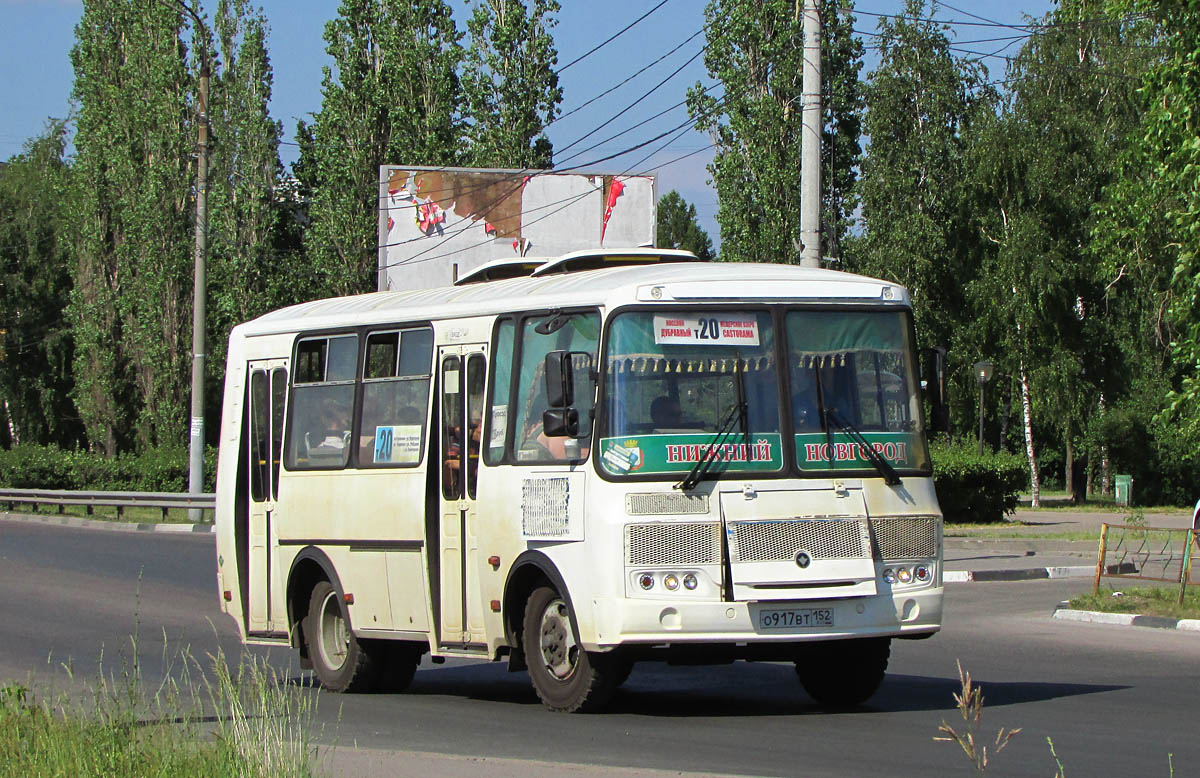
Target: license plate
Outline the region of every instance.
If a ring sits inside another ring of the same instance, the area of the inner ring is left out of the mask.
[[[834,612],[832,608],[790,608],[788,609],[765,609],[760,611],[758,615],[758,626],[762,629],[786,629],[816,627],[834,627]]]

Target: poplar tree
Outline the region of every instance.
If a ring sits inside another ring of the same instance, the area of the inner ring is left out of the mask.
[[[267,50],[267,23],[261,12],[251,8],[248,0],[220,0],[213,22],[220,66],[212,79],[210,117],[213,140],[209,171],[209,239],[208,274],[207,371],[218,383],[223,374],[228,335],[232,326],[297,300],[295,272],[302,262],[284,249],[279,237],[285,215],[275,191],[283,175],[278,150],[282,126],[269,117],[268,106],[272,91],[273,73]],[[219,394],[212,392],[213,403],[219,402]]]
[[[304,174],[313,188],[309,212],[312,224],[305,237],[307,260],[319,279],[314,291],[323,295],[344,295],[376,289],[379,169],[382,164],[427,165],[453,165],[460,161],[460,130],[457,110],[460,94],[457,72],[462,56],[459,34],[445,0],[343,0],[336,18],[327,23],[324,36],[334,66],[324,68],[322,107],[300,136]]]
[[[543,129],[557,116],[562,93],[554,67],[557,61],[557,52],[550,31],[557,23],[552,15],[561,9],[557,0],[532,0],[530,7],[520,0],[477,0],[467,26],[470,44],[465,53],[462,83],[468,121],[467,136],[469,140],[466,163],[474,167],[541,169],[552,167],[553,148]]]
[[[75,336],[75,398],[92,447],[111,455],[127,449],[181,441],[186,433],[192,269],[190,216],[194,136],[190,136],[192,80],[181,35],[183,21],[181,8],[156,0],[86,0],[71,56],[75,72],[74,97],[77,103],[75,183],[69,205],[76,230],[72,240],[73,290],[68,314]]]
[[[720,82],[724,91],[715,95],[698,84],[688,92],[688,106],[697,130],[710,134],[717,148],[709,168],[718,196],[723,260],[798,263],[802,246],[800,224],[803,39],[803,0],[710,0],[705,12],[707,44],[704,60],[710,76]],[[853,186],[858,162],[862,99],[857,76],[862,64],[862,44],[850,34],[854,23],[850,3],[821,2],[823,119],[822,140],[822,233],[828,249],[836,252],[855,208]]]

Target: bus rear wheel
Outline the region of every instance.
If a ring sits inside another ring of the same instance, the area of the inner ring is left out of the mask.
[[[376,684],[378,666],[353,634],[345,607],[333,586],[327,581],[320,581],[312,590],[304,631],[309,656],[315,673],[324,688],[336,692],[356,692],[369,690]]]
[[[572,613],[569,605],[559,593],[550,587],[540,587],[533,592],[526,603],[523,625],[523,650],[532,685],[545,706],[556,712],[592,712],[600,709],[609,701],[616,687],[617,669],[606,655],[587,652],[580,645],[572,624]]]
[[[890,637],[829,641],[801,645],[799,657],[795,661],[797,674],[806,692],[824,708],[843,709],[857,706],[869,699],[877,690],[884,678],[890,654]]]

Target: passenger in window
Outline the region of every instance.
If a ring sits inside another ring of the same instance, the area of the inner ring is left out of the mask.
[[[678,400],[666,395],[662,395],[653,400],[650,407],[650,413],[654,429],[673,429],[682,427],[682,410]]]
[[[341,452],[347,445],[349,433],[349,415],[341,405],[333,400],[329,400],[322,406],[321,417],[321,431],[319,435],[319,442],[316,448],[328,452]]]

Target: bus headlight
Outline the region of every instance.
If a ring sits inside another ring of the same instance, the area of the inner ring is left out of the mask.
[[[882,577],[885,582],[889,584],[893,584],[897,582],[897,578],[894,570],[890,568],[885,568],[882,573]]]
[[[917,581],[924,583],[930,581],[932,577],[931,570],[928,565],[917,565],[914,571],[914,574]]]
[[[675,591],[679,588],[680,584],[679,578],[674,574],[667,574],[663,580],[664,587],[669,591]]]
[[[912,579],[912,572],[907,568],[899,568],[896,572],[896,576],[898,581],[903,584],[909,583]]]
[[[644,590],[649,590],[654,587],[655,579],[650,573],[643,573],[638,576],[638,585]]]
[[[686,590],[695,590],[698,585],[698,579],[693,573],[687,573],[683,579],[683,584]]]

